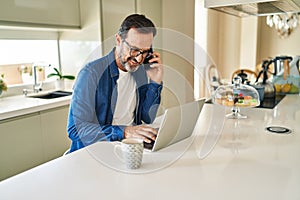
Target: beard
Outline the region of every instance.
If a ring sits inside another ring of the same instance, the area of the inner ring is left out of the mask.
[[[120,64],[128,71],[126,72],[130,72],[131,73],[137,71],[138,67],[139,69],[140,64],[136,66],[133,66],[129,64],[130,59],[131,60],[134,60],[134,58],[129,57],[125,62],[122,58],[123,53],[122,51],[119,55]]]
[[[136,67],[130,66],[130,63],[129,65],[128,60],[131,60],[129,59],[125,62],[121,61],[122,66],[128,71],[126,72],[130,72],[131,73],[137,71],[137,70],[139,67],[139,65],[135,66]]]

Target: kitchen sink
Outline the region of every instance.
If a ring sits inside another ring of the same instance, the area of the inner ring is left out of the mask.
[[[27,97],[35,98],[46,99],[52,99],[62,97],[68,96],[72,95],[72,92],[67,91],[63,91],[59,90],[58,91],[54,91],[46,93],[40,94],[28,95]]]

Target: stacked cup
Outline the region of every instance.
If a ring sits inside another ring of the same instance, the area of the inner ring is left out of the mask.
[[[115,148],[114,149],[115,153],[120,160],[124,163],[128,169],[136,169],[140,168],[142,162],[144,146],[143,144],[143,140],[141,139],[135,138],[132,138],[128,139],[123,139],[120,144],[116,144]],[[118,152],[121,150],[121,153]]]

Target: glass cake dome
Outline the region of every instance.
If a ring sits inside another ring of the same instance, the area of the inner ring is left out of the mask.
[[[254,87],[247,85],[241,84],[241,80],[242,81],[240,77],[235,77],[233,80],[233,84],[229,85],[222,85],[217,88],[212,99],[213,103],[216,104],[229,107],[232,107],[232,112],[225,117],[235,119],[240,118],[247,118],[247,116],[241,114],[240,112],[240,108],[243,107],[255,107],[260,105],[259,95],[257,91]]]

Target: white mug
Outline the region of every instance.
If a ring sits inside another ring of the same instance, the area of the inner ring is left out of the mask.
[[[138,169],[141,165],[143,156],[143,152],[144,148],[143,141],[142,139],[134,138],[129,138],[121,140],[121,143],[116,144],[114,148],[114,152],[119,159],[123,162],[124,162],[127,168],[130,169]],[[120,151],[121,149],[121,153],[119,153]]]

